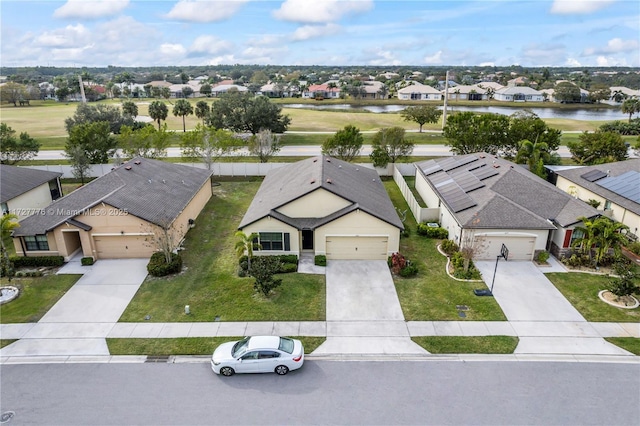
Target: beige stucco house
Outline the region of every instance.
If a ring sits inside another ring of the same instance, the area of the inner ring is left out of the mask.
[[[593,200],[600,203],[598,209],[602,214],[629,227],[627,234],[634,241],[638,240],[640,225],[640,159],[636,158],[623,161],[591,166],[570,168],[554,170],[555,183],[557,187],[571,196],[586,202]]]
[[[328,259],[373,259],[386,260],[388,256],[399,250],[399,239],[403,225],[376,171],[372,169],[342,161],[328,156],[320,156],[303,160],[268,172],[238,228],[246,234],[257,233],[261,248],[253,254],[295,254],[299,256],[304,252],[320,255],[326,255]]]
[[[211,196],[210,171],[192,167],[143,158],[136,158],[129,161],[44,208],[41,214],[31,216],[20,221],[20,226],[13,231],[13,240],[17,256],[61,255],[67,260],[78,254],[96,259],[119,258],[146,258],[159,249],[156,241],[167,233],[178,243],[182,239]]]
[[[55,200],[62,196],[62,191],[59,178],[63,173],[6,165],[0,165],[0,199],[2,214],[11,213],[17,215],[19,220],[31,215],[39,213],[45,207]]]
[[[509,250],[509,260],[532,260],[537,252],[547,250],[559,257],[572,246],[571,230],[582,223],[577,219],[583,216],[588,218],[600,216],[594,208],[570,196],[521,166],[486,153],[476,153],[467,155],[443,158],[416,163],[416,189],[428,207],[437,210],[433,216],[437,215],[441,227],[449,230],[449,239],[453,240],[461,247],[472,246],[476,249],[475,258],[484,260],[497,259],[503,243]]]

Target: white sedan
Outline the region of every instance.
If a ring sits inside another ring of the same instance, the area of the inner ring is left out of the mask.
[[[304,360],[304,349],[301,341],[285,337],[271,336],[250,336],[238,341],[224,343],[217,347],[213,354],[211,361],[212,370],[217,374],[221,374],[225,376],[230,376],[236,373],[257,373],[274,372],[280,375],[284,375],[291,371],[302,367]]]

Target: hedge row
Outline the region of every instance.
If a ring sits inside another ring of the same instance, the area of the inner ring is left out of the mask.
[[[58,267],[64,264],[64,256],[37,256],[31,257],[17,256],[13,256],[9,259],[13,264],[15,268],[26,267]]]

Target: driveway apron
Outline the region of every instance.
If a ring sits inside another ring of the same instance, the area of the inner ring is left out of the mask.
[[[514,353],[577,354],[629,355],[629,353],[605,341],[599,334],[532,262],[499,260],[494,279],[495,261],[474,261],[488,287],[494,282],[493,295],[505,314],[509,322],[521,340]]]
[[[43,317],[40,321],[28,330],[20,340],[0,350],[1,356],[28,356],[109,355],[105,338],[118,320],[134,296],[147,275],[146,266],[148,259],[101,260],[83,270],[84,274],[76,283]],[[62,273],[79,273],[74,265],[72,270],[60,269]]]

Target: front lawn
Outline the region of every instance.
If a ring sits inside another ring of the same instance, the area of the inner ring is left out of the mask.
[[[414,337],[411,339],[432,354],[509,354],[513,353],[519,342],[519,337],[507,336],[423,336],[421,337]]]
[[[573,272],[569,273],[551,273],[545,274],[548,278],[564,296],[578,311],[587,321],[594,322],[638,322],[640,319],[640,308],[632,309],[625,309],[612,306],[600,300],[598,294],[601,290],[605,290],[609,278],[603,275],[597,275],[584,273]]]
[[[400,253],[418,265],[419,269],[418,276],[411,278],[394,277],[397,292],[406,321],[443,321],[460,320],[483,321],[505,321],[506,317],[494,298],[475,296],[473,292],[474,288],[485,288],[484,283],[462,282],[451,279],[446,272],[446,257],[440,254],[437,249],[438,240],[425,238],[416,233],[416,223],[399,189],[393,180],[386,180],[385,186],[395,206],[402,211],[407,210],[407,219],[404,224],[410,228],[410,236],[401,238],[400,245]],[[462,305],[466,306],[465,317],[461,317],[457,308]]]
[[[73,285],[82,275],[47,275],[47,276],[32,278],[15,278],[9,283],[4,278],[1,284],[14,286],[20,288],[20,293],[18,297],[10,302],[0,306],[0,323],[4,324],[15,323],[26,323],[39,321],[46,313]]]
[[[184,245],[185,249],[181,252],[184,262],[184,271],[176,276],[161,278],[148,277],[119,320],[123,322],[141,322],[148,314],[152,322],[211,322],[216,320],[225,321],[321,321],[325,319],[325,287],[324,276],[293,273],[280,275],[284,282],[269,299],[256,294],[253,288],[253,278],[241,278],[237,276],[238,261],[234,248],[237,239],[234,234],[241,219],[260,185],[260,181],[244,182],[225,181],[213,188],[214,195],[196,220],[196,227],[188,232]],[[184,315],[185,305],[189,305],[191,314]]]
[[[243,337],[200,337],[196,338],[166,338],[164,339],[108,338],[107,343],[110,355],[140,355],[155,356],[178,355],[211,355],[218,346],[225,342],[242,339]],[[307,354],[313,351],[325,341],[325,337],[315,337],[296,336],[292,337],[301,341]]]

